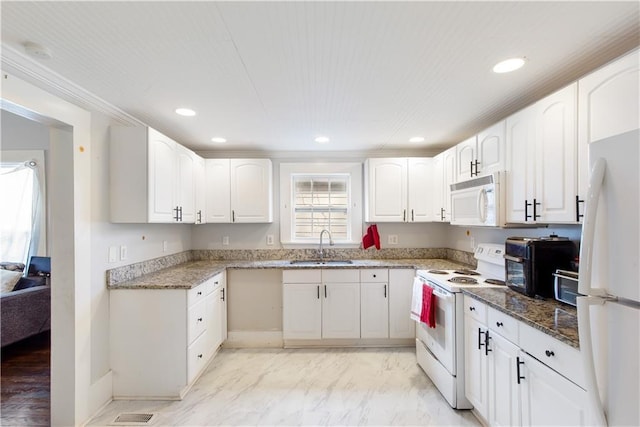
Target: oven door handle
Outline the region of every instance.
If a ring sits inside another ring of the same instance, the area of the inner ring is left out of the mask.
[[[449,299],[453,298],[454,295],[453,294],[439,289],[440,288],[432,287],[433,291],[433,293],[437,296],[442,299]]]
[[[524,258],[520,257],[515,257],[510,255],[504,254],[503,257],[507,260],[519,263],[522,263],[524,260]]]

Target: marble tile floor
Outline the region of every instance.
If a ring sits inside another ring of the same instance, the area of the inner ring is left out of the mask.
[[[222,349],[182,401],[113,401],[89,422],[87,426],[109,426],[120,413],[156,413],[152,426],[214,426],[223,425],[238,426],[253,425],[292,426],[304,425],[323,426],[347,426],[366,425],[389,426],[481,426],[470,411],[453,410],[415,362],[415,348],[374,349]]]

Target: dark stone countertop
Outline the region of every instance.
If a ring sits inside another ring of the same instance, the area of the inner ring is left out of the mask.
[[[578,327],[576,308],[559,302],[553,299],[539,299],[526,296],[506,288],[463,288],[463,293],[515,318],[520,321],[549,335],[575,348],[579,348]]]

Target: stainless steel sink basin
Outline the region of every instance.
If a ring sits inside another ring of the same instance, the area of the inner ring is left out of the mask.
[[[293,260],[289,262],[292,265],[344,265],[353,264],[353,260]]]

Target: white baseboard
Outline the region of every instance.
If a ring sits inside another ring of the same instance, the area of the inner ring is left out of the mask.
[[[229,331],[227,335],[227,339],[223,344],[224,348],[283,348],[283,336],[282,331]]]

